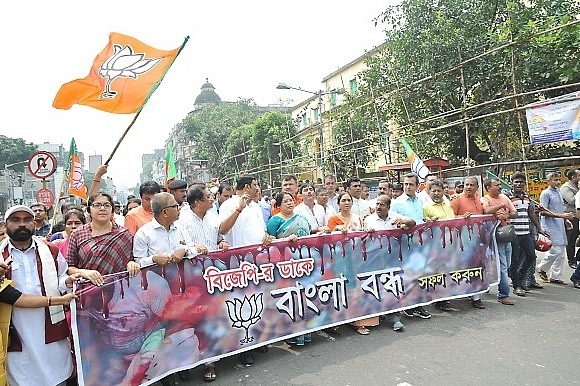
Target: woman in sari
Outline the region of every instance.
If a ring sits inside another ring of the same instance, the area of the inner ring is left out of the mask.
[[[279,239],[283,239],[285,238],[294,241],[299,237],[310,235],[310,225],[307,219],[300,215],[294,213],[294,199],[291,193],[284,192],[277,194],[276,201],[276,206],[280,211],[275,215],[271,217],[267,224],[267,233]]]
[[[267,230],[268,234],[279,239],[285,239],[291,241],[295,241],[300,237],[311,235],[310,234],[311,227],[307,219],[300,215],[294,213],[295,200],[292,194],[285,192],[281,192],[276,197],[275,205],[280,211],[270,218],[267,224]],[[298,346],[302,346],[306,343],[311,342],[311,334],[309,333],[291,339],[290,343]]]
[[[99,192],[90,197],[88,201],[91,221],[72,232],[69,238],[68,248],[66,258],[69,266],[68,273],[72,274],[78,272],[86,279],[95,285],[103,285],[104,281],[101,275],[111,274],[128,270],[130,277],[135,276],[139,269],[139,264],[133,260],[132,247],[133,237],[128,230],[115,224],[112,220],[114,202],[110,194]]]
[[[333,231],[339,231],[345,234],[351,231],[363,231],[363,225],[359,216],[351,212],[352,206],[352,197],[347,193],[340,193],[337,199],[339,210],[337,214],[331,216],[328,221],[328,227]],[[379,318],[377,317],[368,318],[350,323],[351,327],[359,334],[364,335],[369,335],[369,330],[365,327],[370,326],[375,326],[379,324]]]
[[[65,230],[61,232],[56,233],[52,236],[51,241],[54,245],[57,245],[62,255],[66,257],[67,256],[69,237],[74,230],[83,225],[87,223],[86,218],[83,212],[76,208],[72,208],[67,211],[64,216],[64,220]]]

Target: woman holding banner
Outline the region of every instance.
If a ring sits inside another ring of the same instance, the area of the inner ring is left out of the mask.
[[[338,213],[330,217],[328,221],[328,227],[333,231],[339,231],[345,234],[354,231],[362,231],[363,227],[362,222],[359,216],[351,212],[353,200],[349,193],[344,192],[344,193],[339,194],[337,199],[339,211]],[[365,327],[371,326],[375,326],[379,324],[379,316],[355,321],[350,324],[353,329],[359,334],[363,335],[367,335],[371,332]]]
[[[311,229],[310,224],[306,218],[299,214],[294,213],[295,201],[293,195],[287,192],[281,192],[276,196],[275,207],[279,209],[278,213],[270,218],[267,224],[267,230],[268,234],[279,239],[285,239],[291,241],[296,241],[298,237],[309,236]],[[311,333],[292,338],[289,342],[301,347],[306,343],[311,342]]]

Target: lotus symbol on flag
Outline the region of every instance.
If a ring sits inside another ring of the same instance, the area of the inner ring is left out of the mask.
[[[114,99],[118,93],[110,88],[113,80],[119,77],[136,79],[139,74],[142,74],[150,70],[161,61],[161,58],[144,58],[145,54],[141,53],[133,54],[133,48],[129,45],[122,46],[118,44],[113,44],[114,51],[112,56],[101,65],[99,73],[103,78],[108,78],[104,90],[98,99]]]
[[[237,298],[233,300],[225,300],[226,303],[229,317],[232,322],[232,327],[245,329],[245,338],[240,340],[241,345],[252,342],[255,338],[248,336],[248,332],[251,325],[256,324],[261,318],[261,314],[263,310],[263,293],[258,294],[254,294],[249,297],[245,295],[243,301]]]

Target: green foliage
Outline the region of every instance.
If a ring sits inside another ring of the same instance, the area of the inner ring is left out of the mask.
[[[247,163],[248,169],[261,170],[256,175],[263,181],[269,181],[274,187],[281,182],[280,175],[285,173],[283,165],[297,157],[299,153],[296,135],[297,131],[290,116],[279,112],[269,112],[253,123],[251,130],[250,141],[251,149]]]
[[[27,164],[23,161],[27,161],[33,153],[37,151],[37,146],[32,143],[27,143],[21,138],[11,138],[0,134],[0,149],[3,149],[0,153],[0,169],[7,165],[23,162],[24,163],[11,166],[10,169],[11,169],[17,172],[23,172]]]
[[[370,99],[370,95],[362,96],[360,88],[358,93],[354,96],[348,96],[348,102],[332,110],[325,119],[332,119],[335,123],[332,128],[332,147],[326,151],[329,153],[325,155],[325,168],[340,179],[359,174],[359,171],[364,170],[372,160],[376,158],[378,147],[374,146],[379,142],[379,130],[377,126],[377,117],[381,114],[375,113],[374,105],[363,102]]]
[[[579,90],[578,86],[522,95],[515,99],[510,95],[517,94],[580,82],[580,30],[577,23],[546,34],[542,31],[569,23],[578,13],[578,2],[571,0],[539,0],[532,2],[485,0],[403,0],[400,4],[387,8],[375,21],[386,25],[386,40],[379,55],[369,57],[367,61],[368,69],[361,74],[359,93],[346,107],[351,111],[371,100],[371,88],[376,98],[380,122],[391,122],[397,129],[399,137],[415,138],[420,145],[416,150],[424,158],[438,156],[446,157],[453,163],[465,164],[467,152],[466,132],[469,133],[470,158],[477,163],[521,159],[520,135],[527,141],[527,126],[523,112],[512,111],[516,105],[522,106],[545,97],[551,97]],[[476,58],[462,65],[457,65],[469,58]],[[500,111],[504,113],[479,118]],[[527,147],[528,157],[534,150]]]
[[[207,160],[208,169],[212,175],[219,176],[224,176],[235,169],[235,165],[234,160],[226,158],[227,142],[228,138],[234,129],[251,123],[258,118],[258,110],[256,104],[251,100],[245,100],[241,99],[235,103],[222,103],[208,106],[202,109],[189,114],[183,121],[186,133],[195,144],[195,159]]]

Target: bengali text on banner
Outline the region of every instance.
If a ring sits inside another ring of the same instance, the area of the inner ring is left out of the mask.
[[[380,314],[482,292],[497,284],[499,267],[494,236],[495,218],[490,215],[440,221],[419,225],[412,229],[374,232],[335,233],[301,238],[296,242],[278,241],[267,247],[252,245],[185,259],[178,264],[146,267],[133,279],[125,273],[108,275],[104,286],[81,285],[76,289],[80,297],[73,308],[73,329],[80,384],[88,385],[149,384],[171,373],[297,335]]]

